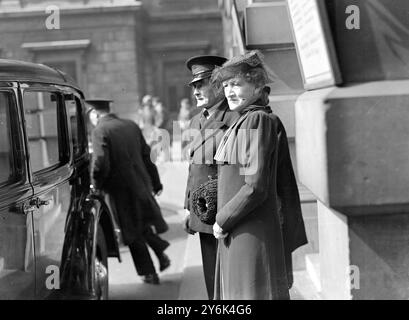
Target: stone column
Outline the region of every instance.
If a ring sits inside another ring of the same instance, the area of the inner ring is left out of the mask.
[[[389,1],[377,0],[365,1],[327,0],[325,9],[329,19],[327,30],[334,42],[335,52],[342,80],[337,86],[316,87],[300,96],[296,103],[296,144],[298,171],[301,182],[315,194],[319,200],[318,210],[319,226],[321,295],[326,299],[409,299],[409,74],[409,3],[404,0]]]

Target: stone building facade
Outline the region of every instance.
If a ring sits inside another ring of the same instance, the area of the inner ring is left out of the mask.
[[[223,54],[223,36],[221,15],[217,6],[217,0],[144,0],[144,8],[148,12],[147,19],[146,45],[148,53],[146,66],[147,84],[147,90],[161,97],[172,112],[178,111],[180,99],[184,97],[190,98],[191,90],[187,85],[191,76],[185,65],[186,59],[194,55],[211,54]]]
[[[61,69],[75,78],[88,97],[105,97],[115,100],[114,110],[122,116],[133,118],[142,97],[146,94],[159,96],[170,111],[176,112],[180,99],[191,96],[190,89],[186,85],[190,76],[183,62],[192,54],[221,53],[223,47],[221,17],[216,1],[182,0],[171,1],[161,0],[138,1],[130,0],[29,0],[0,0],[0,57],[44,63]]]

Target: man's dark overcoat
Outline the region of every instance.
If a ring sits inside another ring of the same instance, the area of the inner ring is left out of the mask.
[[[109,193],[114,199],[118,221],[121,228],[124,244],[128,245],[141,236],[144,223],[148,222],[156,227],[166,223],[154,203],[155,200],[152,195],[152,191],[156,192],[162,188],[156,165],[150,160],[150,149],[143,137],[141,130],[133,121],[119,118],[113,114],[109,114],[101,118],[92,135],[93,145],[92,179],[95,188]]]

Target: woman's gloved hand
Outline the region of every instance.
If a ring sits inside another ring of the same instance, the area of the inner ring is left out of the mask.
[[[216,222],[213,226],[213,233],[216,239],[223,239],[223,238],[227,237],[228,233],[223,231],[223,230]]]

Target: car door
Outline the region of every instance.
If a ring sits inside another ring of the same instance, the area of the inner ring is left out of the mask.
[[[33,211],[33,220],[36,269],[36,285],[35,294],[36,298],[41,299],[57,297],[60,289],[60,270],[65,232],[65,226],[71,201],[72,187],[70,183],[70,178],[73,173],[73,167],[70,160],[70,153],[66,114],[63,99],[63,94],[60,87],[37,84],[23,84],[22,89],[22,95],[29,160],[30,178],[34,192],[33,201],[38,210]]]
[[[18,110],[18,83],[0,83],[0,299],[34,299],[35,287],[35,275],[33,233],[33,210],[29,203],[32,199],[33,191],[28,179],[28,174],[25,161],[26,157],[23,144],[21,120]]]

